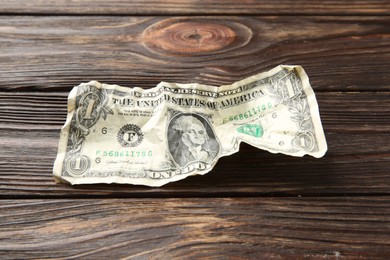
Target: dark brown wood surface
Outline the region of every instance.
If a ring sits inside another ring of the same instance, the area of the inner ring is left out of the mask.
[[[52,165],[56,155],[60,128],[66,119],[66,102],[67,92],[22,92],[16,93],[0,92],[0,118],[4,123],[0,124],[0,140],[4,148],[0,153],[0,159],[8,163],[0,164],[1,196],[7,197],[18,196],[24,197],[53,195],[65,197],[71,197],[87,195],[94,196],[105,196],[109,194],[128,197],[138,197],[145,193],[149,196],[217,196],[221,194],[240,195],[278,194],[303,195],[364,194],[386,194],[390,188],[390,163],[389,159],[390,149],[390,129],[389,118],[390,92],[361,93],[341,92],[321,92],[316,95],[320,106],[323,125],[326,134],[329,150],[323,159],[300,158],[271,154],[243,144],[239,153],[220,160],[215,169],[207,175],[194,177],[158,188],[122,185],[116,185],[114,190],[111,185],[83,185],[76,188],[64,184],[60,185],[54,183],[52,177]]]
[[[227,1],[104,1],[96,0],[74,1],[6,1],[0,5],[0,259],[80,259],[200,259],[390,259],[390,5],[388,1]],[[60,129],[65,120],[67,95],[74,85],[92,80],[132,87],[150,88],[162,81],[187,83],[192,82],[217,85],[228,84],[274,67],[280,64],[298,64],[305,68],[316,94],[329,149],[325,157],[318,159],[308,157],[298,158],[262,151],[242,143],[240,152],[220,160],[212,172],[157,188],[128,185],[87,185],[75,186],[55,184],[52,175],[52,168],[57,149]]]
[[[228,259],[289,259],[293,258],[308,259],[386,259],[390,253],[389,227],[390,222],[388,197],[356,197],[324,198],[242,198],[134,199],[96,199],[4,200],[0,206],[1,221],[0,226],[0,251],[7,252],[8,258],[23,259],[27,258],[42,259],[54,258],[59,259],[163,259]]]
[[[298,64],[304,67],[316,91],[373,91],[388,90],[390,86],[390,41],[390,18],[386,17],[361,16],[357,17],[314,16],[225,16],[145,17],[121,16],[98,17],[92,16],[1,16],[0,21],[0,69],[0,90],[22,90],[69,91],[74,86],[93,79],[108,83],[131,87],[153,88],[162,80],[170,82],[195,82],[212,85],[228,84],[272,68],[280,64]]]
[[[0,11],[6,14],[44,14],[48,15],[59,14],[75,14],[79,15],[92,14],[99,15],[103,14],[132,15],[178,15],[210,14],[214,15],[225,14],[300,14],[308,15],[329,14],[337,15],[354,14],[390,15],[390,3],[385,0],[372,0],[368,1],[360,0],[324,0],[320,2],[307,0],[297,0],[293,1],[283,0],[276,0],[272,1],[260,0],[241,1],[233,0],[142,0],[135,1],[117,0],[74,0],[70,1],[64,0],[58,0],[54,1],[46,0],[34,0],[30,1],[16,0],[11,1],[4,1],[0,7]]]

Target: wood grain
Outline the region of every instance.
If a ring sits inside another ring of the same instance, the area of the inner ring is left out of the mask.
[[[390,79],[390,20],[386,17],[350,17],[328,16],[313,17],[297,16],[220,16],[214,17],[200,16],[178,17],[138,17],[54,16],[41,17],[11,16],[0,16],[0,90],[69,91],[71,87],[85,81],[94,80],[131,87],[136,86],[146,88],[154,87],[161,81],[188,83],[193,82],[214,85],[228,84],[274,67],[280,64],[300,64],[306,69],[315,91],[388,91]]]
[[[390,132],[390,127],[388,114],[390,103],[390,92],[318,92],[316,95],[320,110],[322,122],[326,130],[353,132],[367,131],[371,133],[376,132]],[[39,130],[50,129],[58,132],[60,128],[64,123],[67,115],[67,100],[68,92],[0,92],[0,129],[10,130],[11,129]]]
[[[390,194],[390,177],[388,169],[390,168],[390,119],[388,115],[390,104],[390,92],[377,93],[321,92],[317,94],[322,120],[328,143],[329,151],[323,159],[316,159],[307,157],[299,158],[271,154],[243,144],[239,153],[220,160],[213,171],[204,176],[191,177],[185,180],[159,188],[154,188],[126,185],[96,185],[72,186],[55,184],[52,177],[52,167],[57,151],[60,128],[66,120],[66,98],[68,93],[60,92],[0,92],[0,147],[0,197],[60,197],[100,196],[123,197],[158,197],[219,196],[292,195],[317,196],[343,194]]]
[[[390,14],[390,5],[388,1],[380,0],[362,1],[364,0],[345,1],[326,0],[320,2],[305,0],[288,1],[284,0],[267,1],[263,0],[247,1],[225,0],[214,1],[196,0],[177,0],[173,1],[161,0],[143,0],[134,1],[116,0],[112,1],[98,0],[75,0],[71,1],[61,0],[52,1],[46,0],[33,0],[29,1],[16,0],[12,1],[5,1],[0,7],[0,13],[17,14],[92,14],[99,15],[106,14],[135,15],[139,14],[158,15],[183,15],[206,14],[214,15],[223,14],[303,14],[307,15],[330,14],[340,14],[344,15],[349,14],[374,14],[381,15]]]
[[[23,158],[10,156],[1,158],[4,162],[0,164],[0,199],[9,198],[17,199],[26,198],[74,198],[103,197],[107,198],[168,197],[206,197],[271,196],[312,196],[316,197],[331,196],[364,195],[368,196],[381,195],[388,195],[390,190],[389,179],[389,172],[390,162],[388,154],[380,156],[361,156],[334,158],[325,157],[322,161],[316,161],[309,159],[288,158],[280,156],[275,156],[271,159],[257,151],[256,157],[243,157],[236,155],[221,159],[212,171],[204,176],[193,176],[181,181],[158,188],[140,186],[112,184],[108,185],[84,185],[72,186],[65,184],[55,184],[52,175],[53,158],[31,157]],[[246,147],[241,150],[248,154],[256,152]]]
[[[264,198],[174,199],[115,199],[105,200],[97,199],[75,200],[3,200],[0,209],[1,222],[0,235],[0,250],[3,259],[44,259],[53,257],[71,259],[135,259],[180,259],[184,258],[199,259],[211,258],[216,259],[257,259],[261,258],[274,259],[288,258],[329,259],[385,259],[390,253],[390,224],[389,197],[358,197],[328,198]]]
[[[98,0],[17,0],[1,2],[0,8],[0,259],[313,259],[389,259],[390,253],[390,40],[390,2],[386,0],[320,1],[254,0],[246,1],[160,0],[114,1]],[[218,85],[230,83],[272,68],[280,64],[298,64],[304,67],[316,92],[329,149],[327,155],[321,159],[292,157],[270,153],[242,144],[239,153],[221,159],[213,171],[204,176],[196,176],[158,188],[127,185],[56,185],[52,177],[52,167],[57,150],[60,129],[66,117],[66,97],[73,86],[92,80],[132,87],[151,88],[161,81]]]

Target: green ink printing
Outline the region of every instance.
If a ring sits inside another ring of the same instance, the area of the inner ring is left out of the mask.
[[[262,136],[263,134],[263,129],[261,125],[250,124],[246,124],[237,128],[237,131],[240,133],[252,136],[258,138]]]

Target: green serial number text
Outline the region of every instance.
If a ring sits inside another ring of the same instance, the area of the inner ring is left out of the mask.
[[[224,118],[223,120],[223,124],[233,121],[237,121],[245,119],[252,117],[269,109],[273,107],[273,104],[270,102],[266,103],[268,104],[263,104],[246,111],[246,112],[230,116]]]
[[[111,157],[152,157],[153,153],[151,150],[145,151],[123,151],[105,150],[97,150],[96,152],[96,156]]]

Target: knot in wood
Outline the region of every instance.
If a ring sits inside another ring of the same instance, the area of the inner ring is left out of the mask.
[[[235,31],[231,27],[211,21],[179,21],[176,19],[167,19],[154,24],[145,30],[143,34],[143,42],[148,49],[166,54],[170,54],[183,55],[214,52],[225,49],[235,41],[237,36]]]

